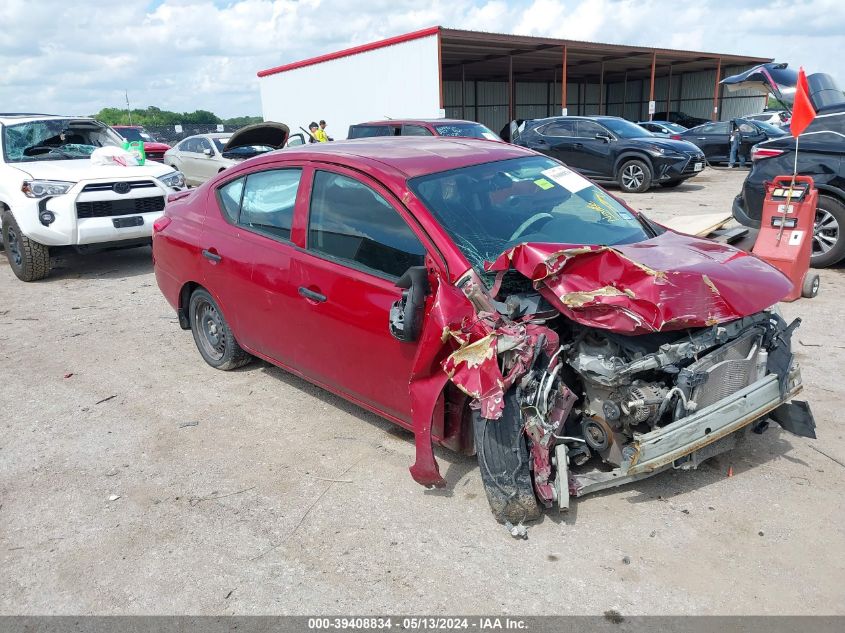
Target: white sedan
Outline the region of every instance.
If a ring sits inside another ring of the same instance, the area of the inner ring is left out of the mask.
[[[304,135],[299,133],[290,136],[288,126],[280,123],[267,122],[245,127],[233,133],[222,132],[194,135],[184,139],[164,154],[164,163],[182,172],[188,185],[197,186],[208,180],[218,173],[248,158],[280,148],[301,145],[305,143]]]

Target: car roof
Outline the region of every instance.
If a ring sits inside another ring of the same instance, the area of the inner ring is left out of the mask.
[[[534,151],[501,142],[473,138],[428,136],[424,137],[391,137],[387,139],[377,137],[306,145],[274,151],[263,156],[276,158],[324,161],[344,163],[354,167],[362,162],[369,163],[378,169],[379,163],[409,178],[440,172],[483,163],[537,155]]]
[[[443,118],[438,118],[436,119],[393,119],[374,121],[364,122],[352,125],[390,125],[413,124],[428,124],[432,125],[443,124],[474,124],[481,125],[474,121]]]
[[[231,132],[215,132],[213,133],[208,133],[196,134],[185,137],[182,141],[189,139],[198,137],[214,139],[229,138],[235,133]]]

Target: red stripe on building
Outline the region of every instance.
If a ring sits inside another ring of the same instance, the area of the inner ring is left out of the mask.
[[[262,77],[313,65],[378,49],[434,35],[439,34],[441,27],[436,26],[363,45],[276,67],[257,72],[257,76]]]

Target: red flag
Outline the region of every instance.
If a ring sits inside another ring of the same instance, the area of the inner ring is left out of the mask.
[[[790,130],[792,135],[797,138],[810,124],[816,116],[816,112],[809,97],[809,90],[806,77],[803,68],[799,69],[798,79],[790,124]]]

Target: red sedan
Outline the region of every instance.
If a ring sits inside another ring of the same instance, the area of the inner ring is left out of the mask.
[[[236,369],[258,356],[415,432],[416,458],[410,474],[423,485],[445,485],[433,455],[432,442],[478,456],[482,479],[495,517],[515,523],[539,517],[541,507],[568,508],[569,499],[673,468],[695,468],[701,461],[728,449],[752,426],[760,431],[771,418],[793,433],[814,437],[814,421],[806,402],[787,402],[801,390],[801,378],[790,351],[790,335],[798,323],[788,325],[770,307],[790,291],[790,282],[767,263],[731,247],[671,232],[647,220],[595,185],[552,159],[523,148],[471,139],[403,138],[315,145],[266,154],[231,168],[196,189],[171,196],[164,215],[154,226],[153,249],[157,282],[208,364],[220,369]]]

